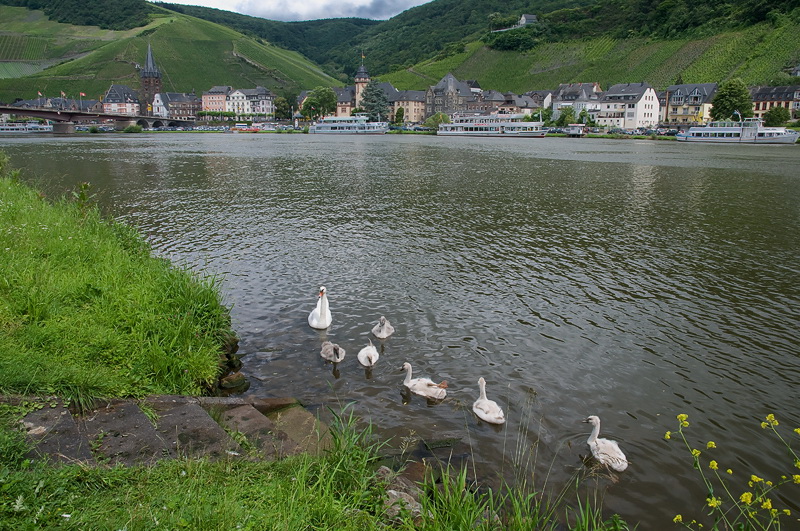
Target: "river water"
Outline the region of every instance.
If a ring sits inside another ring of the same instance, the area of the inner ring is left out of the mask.
[[[226,303],[230,303],[252,396],[294,396],[309,405],[334,407],[355,401],[354,411],[396,448],[417,438],[460,438],[452,453],[466,456],[472,471],[482,478],[534,475],[536,485],[556,492],[581,468],[589,429],[581,420],[594,413],[603,420],[601,435],[617,440],[632,464],[625,473],[593,480],[608,509],[646,530],[668,527],[676,513],[699,519],[705,512],[705,492],[679,439],[664,440],[666,430],[676,431],[676,414],[688,413],[690,443],[703,450],[702,463],[716,459],[738,497],[751,473],[774,480],[796,472],[781,443],[758,425],[769,412],[777,415],[784,437],[800,444],[790,429],[800,426],[800,147],[687,145],[674,142],[594,139],[472,139],[423,136],[335,137],[320,135],[152,134],[0,139],[0,144],[25,180],[57,196],[89,180],[105,212],[140,227],[159,254],[204,273],[222,276]],[[415,374],[448,381],[448,399],[431,407],[417,396],[408,401],[401,395],[402,363],[409,361]],[[393,323],[398,332],[378,345],[382,356],[371,374],[355,358],[381,314]],[[499,429],[477,420],[471,412],[480,376],[486,378],[488,395],[504,407],[508,422]],[[312,330],[306,322],[321,284],[327,287],[334,322],[327,332]],[[347,349],[346,359],[335,367],[319,358],[320,343],[327,338]],[[786,485],[773,504],[800,513],[800,485]],[[716,441],[717,450],[704,450],[708,440]]]

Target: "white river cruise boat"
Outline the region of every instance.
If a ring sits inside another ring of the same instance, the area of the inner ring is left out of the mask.
[[[489,114],[491,115],[465,116],[455,116],[452,123],[443,123],[439,125],[437,135],[446,136],[487,136],[543,138],[547,132],[542,129],[543,122],[533,122],[523,121],[525,114]]]
[[[0,122],[0,133],[9,134],[36,133],[53,133],[53,125],[43,124],[36,122]]]
[[[743,122],[712,122],[705,126],[690,127],[688,131],[678,133],[675,138],[679,141],[692,142],[735,143],[778,144],[795,144],[800,136],[796,131],[788,130],[784,127],[766,127],[760,119],[754,118],[746,118]]]
[[[358,114],[350,117],[327,117],[309,127],[309,133],[314,134],[384,134],[389,130],[389,126],[387,122],[370,122],[366,115]]]

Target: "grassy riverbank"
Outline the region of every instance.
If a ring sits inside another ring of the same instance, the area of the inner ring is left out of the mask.
[[[75,191],[70,198],[51,202],[25,185],[7,167],[7,157],[0,155],[0,394],[57,395],[80,405],[96,397],[137,397],[153,393],[200,394],[218,375],[221,345],[231,334],[228,311],[222,305],[218,283],[212,278],[201,278],[152,255],[147,244],[134,228],[101,218],[87,185]],[[301,455],[271,463],[238,458],[216,461],[184,459],[164,460],[153,466],[114,467],[70,465],[57,468],[27,459],[28,446],[16,426],[32,404],[0,406],[0,529],[341,529],[345,530],[400,529],[563,529],[563,521],[572,529],[627,529],[625,523],[615,517],[603,521],[601,500],[577,493],[580,480],[555,496],[524,483],[499,493],[477,488],[463,471],[442,474],[438,483],[429,478],[420,495],[420,514],[405,512],[394,518],[383,511],[387,485],[376,474],[381,446],[354,416],[334,415],[332,449],[323,456]]]
[[[151,255],[148,244],[133,227],[102,219],[93,204],[88,186],[76,191],[71,198],[52,203],[8,174],[6,157],[0,154],[0,198],[0,331],[0,393],[35,393],[56,394],[80,403],[99,396],[111,397],[138,396],[154,393],[200,394],[218,375],[223,342],[231,333],[228,309],[223,307],[215,278],[201,278]]]

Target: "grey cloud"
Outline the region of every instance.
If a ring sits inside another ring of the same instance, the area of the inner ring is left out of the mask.
[[[238,12],[273,20],[290,21],[352,17],[375,19],[387,19],[405,10],[430,0],[373,0],[367,4],[361,5],[351,2],[343,2],[324,0],[307,0],[303,2],[280,0],[269,1],[257,0],[245,0],[236,3],[234,9]]]

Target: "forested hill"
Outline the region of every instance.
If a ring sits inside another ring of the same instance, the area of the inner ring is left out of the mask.
[[[63,23],[84,26],[97,26],[103,29],[118,30],[126,30],[143,26],[149,23],[149,15],[154,12],[153,6],[144,0],[0,0],[0,4],[38,10],[42,10],[51,20]]]
[[[692,0],[435,0],[401,13],[389,20],[380,22],[357,19],[331,19],[303,22],[283,23],[206,8],[180,6],[166,3],[158,5],[226,25],[302,53],[329,71],[352,76],[363,52],[368,58],[370,73],[379,74],[410,67],[423,60],[450,55],[464,44],[487,36],[491,26],[499,22],[512,23],[522,14],[537,14],[540,22],[536,26],[512,35],[509,42],[499,43],[495,49],[526,51],[543,43],[570,42],[591,37],[675,39],[700,38],[765,22],[779,24],[782,17],[800,22],[800,0],[718,0],[714,2],[699,2]],[[489,37],[486,43],[495,48]]]

